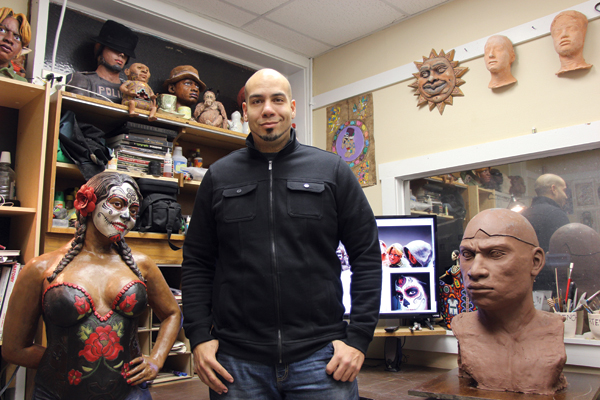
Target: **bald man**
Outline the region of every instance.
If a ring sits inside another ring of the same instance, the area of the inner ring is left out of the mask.
[[[338,155],[298,143],[292,124],[297,109],[288,80],[276,71],[267,69],[256,72],[245,84],[244,120],[248,122],[250,131],[245,148],[234,152],[211,165],[200,186],[183,250],[182,282],[185,331],[193,348],[195,369],[201,380],[209,386],[211,400],[225,395],[225,399],[358,399],[357,377],[378,320],[381,280],[381,253],[374,216],[360,185],[348,166]],[[340,240],[347,250],[352,272],[351,324],[343,322],[344,306],[342,300],[341,265],[336,253]]]
[[[527,220],[519,214],[506,209],[491,209],[480,212],[468,223],[460,245],[460,264],[463,280],[470,299],[478,307],[477,311],[456,315],[452,321],[452,329],[459,343],[459,376],[474,378],[479,389],[545,394],[551,394],[565,387],[567,382],[561,371],[567,359],[563,341],[563,321],[561,316],[534,309],[532,289],[534,279],[544,265],[545,258],[543,250],[539,247],[535,232]]]

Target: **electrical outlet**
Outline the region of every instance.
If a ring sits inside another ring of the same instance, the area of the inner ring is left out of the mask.
[[[47,77],[50,73],[54,75],[54,80],[52,83],[52,87],[54,87],[58,84],[66,84],[66,80],[67,74],[59,72],[55,72],[48,70],[43,69],[42,72],[42,78],[43,78],[48,81]],[[64,87],[62,87],[61,90],[64,90]]]

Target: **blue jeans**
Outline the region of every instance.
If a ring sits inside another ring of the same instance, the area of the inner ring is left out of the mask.
[[[342,382],[334,380],[325,370],[327,364],[333,356],[333,344],[329,344],[306,359],[288,364],[267,365],[252,361],[243,360],[218,352],[217,361],[234,377],[234,383],[224,382],[228,389],[227,393],[220,395],[210,389],[210,400],[222,399],[233,400],[275,400],[279,399],[292,400],[355,400],[359,400],[357,380],[353,382]]]

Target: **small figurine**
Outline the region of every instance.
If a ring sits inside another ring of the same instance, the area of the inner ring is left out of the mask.
[[[241,114],[238,112],[240,111],[236,111],[232,113],[232,117],[230,130],[242,133],[243,131],[243,125],[241,121]]]
[[[587,18],[583,13],[572,10],[568,10],[560,13],[556,16],[551,24],[550,30],[556,52],[558,53],[561,66],[556,75],[560,75],[570,71],[584,69],[589,69],[593,66],[585,62],[583,55],[583,50],[588,22]]]
[[[134,63],[124,71],[128,78],[121,86],[120,89],[123,94],[122,105],[129,105],[129,115],[136,116],[135,108],[150,111],[147,121],[154,121],[157,119],[155,115],[157,110],[156,100],[156,96],[151,88],[147,83],[151,75],[147,66],[140,63]]]
[[[206,85],[199,79],[198,71],[190,65],[184,65],[176,67],[171,70],[169,79],[164,82],[163,87],[166,92],[176,96],[177,100],[173,110],[177,110],[179,107],[184,106],[190,107],[190,109],[194,109],[198,101],[199,94],[206,89]]]
[[[221,102],[216,101],[216,97],[214,92],[208,89],[204,94],[204,102],[197,105],[194,114],[194,118],[200,123],[212,126],[215,126],[227,129],[227,116],[224,108]]]

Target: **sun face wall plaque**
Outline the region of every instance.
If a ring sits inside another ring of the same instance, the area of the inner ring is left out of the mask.
[[[373,103],[372,94],[369,93],[344,100],[331,106],[327,107],[327,150],[337,154],[347,163],[354,173],[362,187],[371,186],[377,184],[373,128]]]
[[[408,86],[418,90],[415,94],[418,98],[418,108],[428,103],[430,112],[435,106],[442,115],[446,105],[453,105],[453,96],[465,96],[459,87],[466,82],[460,78],[468,71],[468,67],[458,67],[459,62],[453,60],[455,51],[453,50],[446,54],[442,49],[438,55],[434,49],[432,49],[428,59],[423,55],[423,62],[414,61],[419,71],[413,74],[417,80]]]

